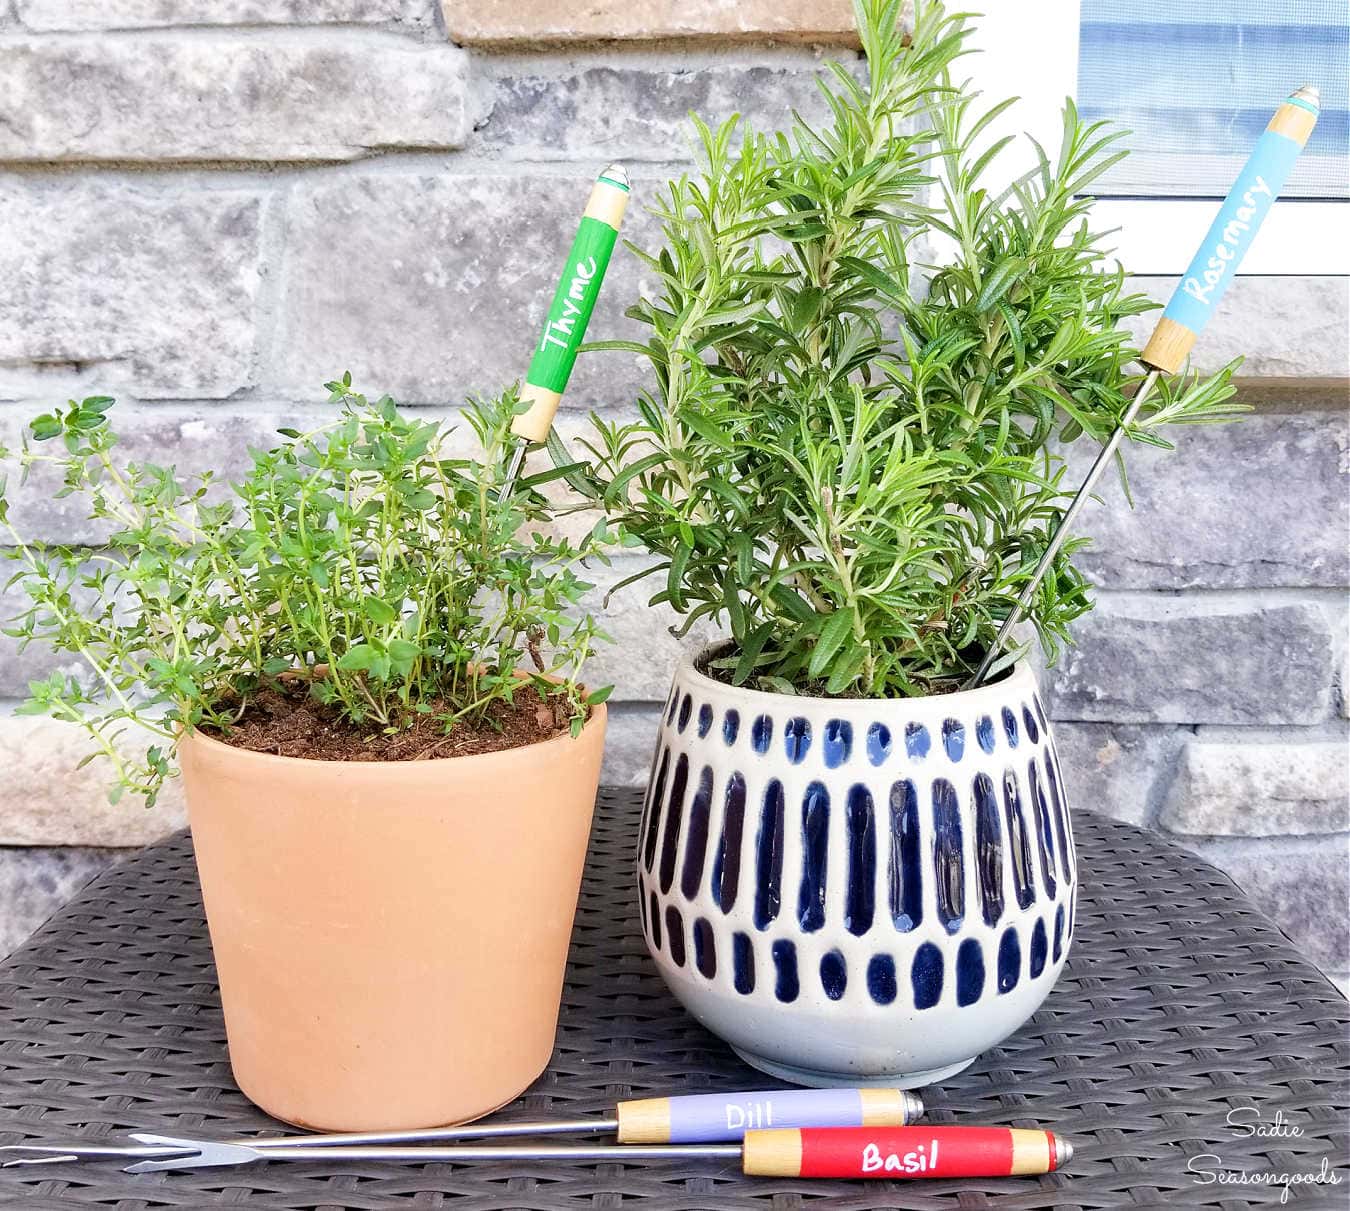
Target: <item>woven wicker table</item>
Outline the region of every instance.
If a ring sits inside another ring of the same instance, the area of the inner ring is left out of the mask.
[[[603,1208],[641,1203],[656,1209],[795,1208],[823,1198],[830,1208],[1279,1206],[1280,1187],[1208,1181],[1205,1174],[1314,1176],[1325,1161],[1342,1185],[1304,1184],[1290,1191],[1293,1206],[1347,1206],[1348,1019],[1346,1001],[1217,870],[1138,829],[1080,812],[1076,819],[1082,877],[1076,941],[1064,977],[1031,1024],[960,1076],[925,1092],[932,1121],[1046,1126],[1072,1137],[1078,1149],[1070,1170],[1040,1177],[912,1183],[751,1180],[724,1163],[377,1165],[287,1163],[131,1177],[107,1162],[0,1170],[0,1204],[34,1210],[71,1207],[464,1208]],[[180,835],[103,874],[0,969],[0,1143],[98,1136],[120,1140],[128,1129],[223,1136],[277,1130],[232,1083],[189,840]],[[640,796],[602,792],[578,915],[555,1058],[548,1072],[502,1116],[572,1116],[608,1113],[616,1099],[661,1093],[763,1087],[767,1082],[689,1018],[669,996],[645,955],[633,911],[630,866]],[[1245,1134],[1257,1121],[1276,1135]]]

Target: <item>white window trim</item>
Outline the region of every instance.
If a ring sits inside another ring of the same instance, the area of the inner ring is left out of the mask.
[[[991,140],[1006,134],[1031,133],[1053,156],[1061,137],[1061,111],[1065,98],[1076,95],[1080,13],[1079,0],[986,0],[972,40],[980,52],[960,62],[987,104],[1015,94],[1023,99],[1004,113],[986,137]],[[1220,203],[1212,200],[1141,199],[1104,198],[1094,205],[1094,228],[1114,233],[1106,243],[1131,275],[1181,275],[1190,262]],[[1350,276],[1350,201],[1316,201],[1288,199],[1275,203],[1241,268],[1240,275]],[[1034,156],[1028,147],[1010,146],[997,162],[1003,182],[1034,164]]]

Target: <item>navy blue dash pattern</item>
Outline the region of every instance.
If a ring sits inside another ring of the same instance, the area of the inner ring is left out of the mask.
[[[997,983],[999,994],[1006,993],[1016,986],[1020,978],[1021,964],[1021,952],[1020,941],[1015,926],[1009,926],[1001,937],[998,953]]]
[[[837,950],[832,950],[823,956],[820,962],[820,975],[823,990],[829,999],[837,1001],[843,997],[847,984],[847,971],[846,962],[841,952]]]
[[[667,746],[661,755],[658,771],[651,790],[647,807],[643,853],[643,864],[648,873],[652,871],[655,857],[661,811],[664,805],[664,796],[670,751]]]
[[[784,728],[784,745],[786,756],[791,764],[800,764],[809,751],[811,739],[811,727],[809,721],[803,717],[793,717],[788,720]]]
[[[735,989],[744,996],[753,992],[755,985],[755,969],[753,944],[749,935],[739,931],[733,934],[733,981]]]
[[[1074,862],[1072,846],[1071,827],[1068,817],[1066,806],[1061,796],[1055,758],[1049,746],[1044,751],[1045,773],[1053,808],[1058,849],[1062,869],[1066,885],[1072,885],[1074,874]]]
[[[1022,810],[1020,792],[1015,772],[1011,769],[1006,769],[1003,782],[1005,811],[1008,830],[1008,842],[1011,860],[1015,895],[1020,909],[1029,908],[1035,897],[1035,886],[1030,842]]]
[[[693,933],[695,964],[699,972],[707,979],[715,978],[717,965],[716,960],[715,938],[711,925],[707,919],[700,917],[694,921]]]
[[[888,1005],[894,1002],[898,992],[895,963],[893,957],[888,954],[876,954],[869,962],[866,975],[868,990],[874,1002],[880,1005]]]
[[[778,940],[773,943],[771,952],[776,972],[775,995],[778,1000],[785,1003],[794,1002],[799,994],[799,983],[795,945],[789,940]]]
[[[735,903],[738,891],[746,798],[746,784],[742,774],[737,770],[729,778],[725,792],[722,834],[712,873],[712,894],[719,907],[726,913]]]
[[[983,772],[975,777],[973,788],[976,813],[976,865],[978,873],[978,884],[983,920],[991,927],[997,924],[1004,910],[1002,832],[996,791],[991,779]]]
[[[667,906],[666,913],[666,924],[669,949],[673,962],[678,966],[683,967],[686,960],[685,940],[682,917],[677,907],[672,904]]]
[[[872,795],[865,785],[855,784],[849,789],[846,807],[846,824],[848,863],[844,918],[846,929],[856,936],[862,936],[871,929],[875,912],[875,893],[877,854],[877,842]]]
[[[822,747],[825,764],[829,768],[838,768],[848,761],[851,754],[853,737],[852,726],[848,721],[835,719],[826,723],[822,740]]]
[[[682,821],[684,801],[688,776],[688,761],[686,755],[682,754],[677,759],[666,813],[659,872],[660,888],[663,893],[668,893],[673,883],[679,833]]]
[[[1032,933],[1029,951],[1029,973],[1031,978],[1039,977],[1045,966],[1047,955],[1047,936],[1043,918],[1037,918]]]
[[[944,962],[942,953],[936,945],[926,941],[916,950],[911,969],[911,982],[916,1009],[926,1009],[935,1006],[941,998],[944,980]]]
[[[879,722],[874,722],[869,727],[866,741],[868,758],[869,762],[874,766],[880,766],[889,757],[892,747],[892,740],[890,730],[886,725]]]
[[[933,856],[936,885],[936,906],[939,919],[949,934],[958,932],[964,920],[965,900],[963,842],[959,803],[955,789],[946,779],[936,778],[932,785],[932,800],[934,835]]]
[[[913,780],[903,779],[893,783],[890,794],[891,826],[891,848],[889,866],[889,904],[894,925],[901,933],[913,930],[921,923],[923,914],[922,871],[917,794]]]
[[[782,785],[776,778],[767,785],[760,817],[757,841],[757,859],[754,922],[757,929],[764,930],[777,916],[780,908],[785,818],[785,803]]]
[[[985,966],[981,944],[975,938],[968,938],[963,941],[958,949],[956,960],[956,993],[958,1006],[965,1006],[975,1003],[982,996],[985,979]]]
[[[713,789],[713,772],[711,766],[705,765],[702,770],[698,787],[691,802],[688,835],[686,839],[681,879],[681,890],[686,899],[692,899],[697,895],[705,867],[710,813]]]
[[[812,781],[805,791],[802,807],[802,844],[803,864],[798,903],[798,921],[804,932],[813,932],[823,927],[825,920],[826,877],[828,859],[828,843],[830,800],[828,790],[820,781]]]
[[[1028,765],[1030,809],[1034,817],[1041,871],[1047,894],[1051,899],[1055,897],[1057,888],[1056,865],[1050,819],[1045,797],[1039,782],[1037,761],[1033,755]]]

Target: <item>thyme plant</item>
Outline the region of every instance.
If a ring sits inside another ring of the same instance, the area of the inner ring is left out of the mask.
[[[788,133],[744,132],[735,117],[713,128],[694,118],[703,169],[672,181],[656,207],[665,246],[642,257],[660,287],[627,313],[647,328],[647,341],[602,343],[644,355],[656,377],[632,424],[596,421],[585,485],[616,523],[655,553],[664,583],[652,600],[669,602],[689,625],[708,616],[727,625],[734,643],[713,669],[738,685],[831,695],[908,696],[954,689],[973,671],[1025,584],[1075,486],[1065,480],[1064,445],[1106,440],[1137,384],[1136,353],[1120,324],[1155,305],[1126,289],[1123,270],[1107,264],[1082,191],[1122,153],[1101,123],[1085,125],[1068,103],[1057,153],[1036,148],[1038,166],[1000,193],[982,183],[1008,139],[979,150],[982,133],[1011,101],[978,113],[972,92],[953,83],[952,66],[965,49],[966,25],[934,0],[918,0],[908,37],[900,26],[901,0],[854,0],[867,79],[832,63],[822,85],[830,121],[817,129],[796,115]],[[1234,413],[1229,367],[1211,378],[1167,382],[1130,430],[1131,438],[1161,446],[1163,425],[1224,420]],[[1077,539],[1058,557],[1029,610],[1050,658],[1090,602],[1086,582],[1070,561]]]
[[[524,692],[561,703],[575,736],[605,688],[585,696],[577,677],[598,630],[577,605],[588,585],[577,573],[591,546],[546,536],[547,506],[537,487],[559,473],[553,470],[524,479],[506,504],[498,501],[515,393],[469,407],[466,414],[482,449],[478,459],[453,456],[445,424],[402,415],[388,396],[371,403],[344,378],[327,385],[336,416],[314,432],[281,429],[282,445],[252,453],[248,475],[223,494],[209,472],[189,481],[168,467],[120,461],[106,396],[89,398],[36,419],[17,457],[24,474],[44,463],[61,473],[60,496],[80,497],[108,535],[99,546],[58,546],[27,540],[15,529],[0,481],[0,522],[10,534],[2,553],[19,566],[10,581],[28,600],[5,633],[81,658],[89,676],[58,672],[32,684],[23,713],[44,713],[85,726],[117,772],[113,801],[128,789],[153,801],[167,775],[181,729],[203,727],[227,734],[263,689],[302,684],[327,714],[361,734],[392,734],[431,714],[444,728],[494,726],[494,708]],[[117,738],[133,724],[150,731],[153,741],[142,758],[128,758]]]

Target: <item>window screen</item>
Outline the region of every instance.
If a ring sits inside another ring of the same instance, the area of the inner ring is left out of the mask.
[[[1096,195],[1124,197],[1222,198],[1280,101],[1304,83],[1321,89],[1321,116],[1284,192],[1285,197],[1332,199],[1349,197],[1347,85],[1350,80],[1350,9],[1345,0],[1083,0],[1077,101],[1086,119],[1107,119],[1131,131],[1124,144],[1133,153],[1091,186]]]

